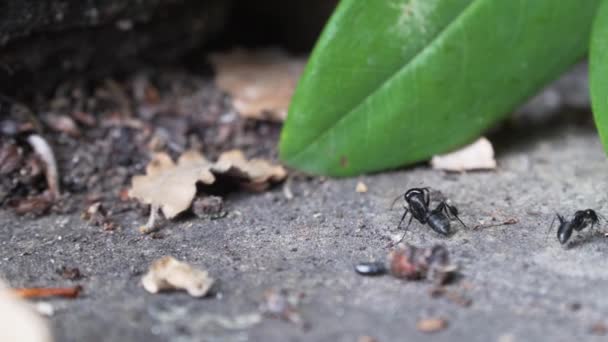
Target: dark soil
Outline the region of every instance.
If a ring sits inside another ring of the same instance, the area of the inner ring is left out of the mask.
[[[91,204],[101,202],[106,214],[113,216],[138,207],[136,203],[127,199],[126,193],[133,175],[144,173],[145,167],[154,151],[166,151],[176,158],[189,148],[202,149],[208,158],[214,159],[222,152],[232,149],[242,149],[248,157],[260,157],[276,161],[276,147],[280,126],[274,123],[254,121],[241,118],[232,107],[229,98],[214,87],[211,77],[197,76],[177,71],[141,71],[124,80],[118,81],[110,79],[100,82],[76,81],[60,85],[52,97],[39,96],[33,104],[25,105],[5,99],[4,106],[9,114],[1,122],[7,133],[0,138],[1,181],[0,186],[0,204],[13,208],[19,214],[38,216],[49,212],[67,214],[84,211]],[[46,200],[45,189],[44,165],[22,138],[32,132],[41,134],[53,147],[58,163],[63,196],[57,201]],[[120,228],[110,224],[107,228]]]

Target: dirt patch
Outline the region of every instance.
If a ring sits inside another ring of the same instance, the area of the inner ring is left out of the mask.
[[[276,160],[276,143],[280,128],[278,124],[243,119],[236,113],[229,98],[215,87],[210,77],[165,70],[160,72],[141,71],[123,80],[108,80],[97,82],[75,81],[63,84],[50,96],[39,95],[35,102],[25,105],[6,99],[2,104],[8,115],[2,121],[3,134],[0,138],[0,158],[2,162],[0,188],[0,204],[11,207],[20,214],[39,216],[50,212],[59,213],[81,212],[94,203],[100,203],[107,215],[111,216],[141,207],[126,197],[125,192],[133,175],[142,174],[153,152],[165,151],[175,158],[188,149],[204,149],[207,156],[216,159],[224,150],[241,149],[248,158],[257,157]],[[62,190],[62,196],[56,200],[45,200],[44,194],[48,187],[45,181],[44,164],[23,138],[33,132],[40,135],[50,144],[56,156]],[[223,191],[228,189],[213,189],[209,192]]]

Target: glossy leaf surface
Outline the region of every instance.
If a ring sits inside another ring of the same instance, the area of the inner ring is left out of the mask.
[[[581,57],[587,50],[591,25],[599,0],[536,0],[532,1],[460,0],[408,0],[376,1],[342,0],[319,40],[297,88],[281,138],[280,157],[289,165],[311,173],[344,176],[386,169],[418,162],[469,142]]]

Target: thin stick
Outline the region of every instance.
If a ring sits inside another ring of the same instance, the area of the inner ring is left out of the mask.
[[[11,290],[16,296],[23,298],[34,298],[55,297],[74,298],[78,297],[82,289],[82,286],[74,286],[76,287],[54,288],[16,288]]]

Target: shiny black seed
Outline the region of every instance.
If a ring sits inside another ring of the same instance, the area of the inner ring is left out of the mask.
[[[359,274],[369,276],[381,275],[386,273],[387,269],[386,270],[386,265],[382,262],[363,262],[358,264],[354,266],[355,271]]]

